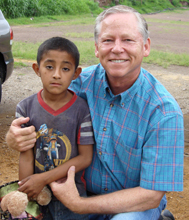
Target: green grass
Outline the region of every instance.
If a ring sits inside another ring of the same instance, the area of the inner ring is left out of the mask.
[[[27,17],[23,17],[14,19],[7,19],[9,23],[11,26],[22,25],[30,25],[38,27],[49,25],[49,23],[55,22],[57,22],[56,25],[68,25],[87,24],[94,24],[95,22],[95,16],[94,16],[90,14],[87,14],[83,15],[63,15],[45,16],[35,17],[31,19]],[[55,25],[54,23],[52,24]]]
[[[22,59],[27,60],[32,60],[36,61],[37,52],[38,48],[41,43],[42,42],[34,43],[18,42],[14,42],[13,45],[12,50],[13,48],[13,55],[15,59],[22,60]],[[76,41],[73,43],[75,43],[78,48],[78,49],[80,52],[80,65],[84,65],[84,66],[88,65],[97,64],[98,63],[98,59],[95,56],[94,50],[95,52],[94,42],[92,41]],[[22,62],[21,60],[20,62]]]
[[[188,67],[189,65],[189,54],[177,54],[168,52],[164,52],[156,50],[151,50],[150,54],[149,56],[144,58],[143,62],[147,63],[156,64],[162,66],[166,68],[171,65],[185,66]],[[36,56],[38,47],[39,47],[40,43],[36,43],[14,42],[13,45],[13,54],[15,59],[18,59],[23,60],[21,59],[30,60],[36,60]],[[97,64],[98,60],[95,56],[95,51],[94,42],[92,41],[74,41],[80,52],[80,65],[86,66],[89,65]],[[19,62],[16,64],[19,65]]]
[[[177,54],[169,52],[164,52],[156,50],[151,50],[151,51],[149,56],[144,58],[143,61],[143,62],[155,64],[162,66],[165,68],[169,67],[171,65],[185,66],[188,67],[189,65],[189,54],[184,53],[180,54]]]
[[[94,17],[88,14],[84,16],[80,15],[72,16],[74,15],[52,16],[48,16],[44,17],[34,18],[34,20],[30,20],[29,18],[9,19],[10,24],[14,25],[23,24],[28,24],[36,26],[34,27],[48,26],[55,21],[57,22],[52,25],[75,25],[79,24],[79,25],[83,24],[84,25],[91,24],[93,25],[95,21]],[[95,50],[93,37],[93,33],[89,32],[83,32],[79,33],[73,32],[69,32],[65,34],[65,37],[74,39],[74,43],[76,44],[80,52],[80,65],[86,66],[89,65],[96,64],[99,62],[95,55]],[[178,54],[169,52],[165,52],[156,50],[151,50],[150,56],[145,58],[144,58],[143,62],[155,64],[165,67],[165,68],[171,65],[189,66],[189,54]],[[22,59],[27,60],[36,60],[38,46],[43,42],[34,43],[22,42],[13,41],[13,52],[14,58],[20,60],[21,63],[15,62],[16,66],[22,65]],[[189,22],[175,21],[168,21],[153,19],[146,19],[149,21],[165,23],[184,24],[188,25]],[[170,25],[169,31],[172,27]],[[180,13],[180,11],[177,12]]]
[[[79,33],[77,32],[73,32],[71,33],[67,33],[66,32],[65,37],[70,38],[68,37],[77,38],[85,38],[83,39],[90,38],[94,38],[94,34],[90,32],[83,32]]]
[[[180,21],[166,20],[160,19],[150,18],[146,18],[147,24],[148,22],[159,23],[163,23],[172,24],[185,25],[189,25],[189,22],[187,21]]]
[[[14,63],[14,68],[21,67],[27,67],[28,65],[20,61],[17,62],[16,60]]]
[[[21,59],[32,60],[36,60],[37,55],[37,51],[39,46],[41,43],[37,43],[33,44],[35,43],[18,42],[17,41],[13,42],[13,44],[12,49],[14,58]]]

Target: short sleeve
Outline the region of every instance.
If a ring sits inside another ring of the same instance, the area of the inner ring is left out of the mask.
[[[145,144],[143,148],[141,167],[141,175],[140,186],[147,189],[157,190],[164,191],[183,191],[183,172],[184,150],[184,136],[183,119],[182,115],[176,114],[172,115],[168,115],[164,117],[157,123],[147,132]]]

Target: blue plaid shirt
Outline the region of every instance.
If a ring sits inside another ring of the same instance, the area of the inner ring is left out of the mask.
[[[184,142],[183,115],[176,101],[158,80],[154,78],[151,74],[142,68],[138,78],[131,88],[124,92],[118,95],[113,95],[109,87],[104,68],[100,64],[86,68],[78,78],[72,82],[71,87],[77,94],[87,100],[90,109],[96,144],[94,146],[93,160],[91,166],[86,169],[85,177],[87,184],[87,190],[97,194],[102,194],[128,188],[140,186],[146,189],[165,191],[183,191],[183,174]]]

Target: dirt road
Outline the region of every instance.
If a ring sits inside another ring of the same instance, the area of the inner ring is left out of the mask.
[[[41,84],[38,78],[32,70],[31,67],[24,67],[22,68],[15,68],[12,76],[3,86],[3,93],[2,102],[0,105],[0,185],[18,179],[18,153],[8,148],[7,147],[4,137],[14,117],[15,108],[17,103],[24,98],[36,92],[41,88]],[[143,67],[150,71],[167,89],[175,98],[183,111],[185,123],[185,159],[184,176],[184,191],[182,192],[167,193],[168,201],[168,209],[174,213],[175,219],[189,219],[189,211],[188,207],[189,199],[189,68],[187,67],[172,66],[166,69],[153,65],[143,64]],[[150,34],[152,42],[152,49],[159,49],[165,51],[175,52],[179,53],[182,52],[189,53],[189,41],[189,25],[184,22],[189,22],[189,11],[185,11],[182,13],[165,13],[150,15],[145,15],[149,25]],[[66,32],[93,32],[93,25],[54,26],[52,24],[48,27],[43,27],[17,26],[13,27],[14,35],[14,41],[40,42],[52,36],[64,36]],[[170,21],[178,21],[178,24],[171,24]],[[69,38],[73,41],[78,39]],[[166,20],[170,22],[165,23]]]

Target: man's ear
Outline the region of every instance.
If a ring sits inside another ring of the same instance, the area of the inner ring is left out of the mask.
[[[144,57],[145,57],[149,56],[150,52],[150,46],[151,42],[150,38],[148,38],[145,45],[144,46]]]
[[[98,46],[96,42],[95,44],[95,55],[98,59],[99,57]]]
[[[79,76],[82,70],[82,68],[81,67],[77,67],[77,69],[76,69],[74,74],[73,79],[74,80]]]
[[[33,69],[38,76],[41,77],[39,70],[39,67],[37,63],[33,63],[32,66]]]

